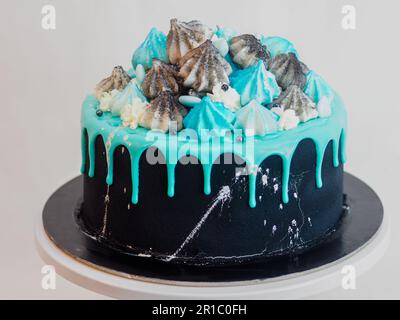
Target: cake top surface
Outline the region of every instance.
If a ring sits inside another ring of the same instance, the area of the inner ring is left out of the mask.
[[[120,66],[115,67],[109,76],[98,83],[95,89],[95,95],[99,103],[97,115],[100,117],[105,113],[111,112],[116,121],[120,118],[121,125],[133,130],[141,127],[153,131],[174,134],[182,130],[194,130],[199,137],[201,131],[214,131],[208,135],[224,136],[232,135],[233,131],[244,131],[236,135],[246,136],[252,129],[255,136],[260,137],[280,131],[288,131],[320,118],[330,117],[334,92],[326,82],[315,71],[311,70],[300,60],[298,52],[290,41],[276,36],[241,34],[229,28],[207,26],[196,20],[187,22],[171,19],[168,34],[153,27],[144,40],[133,53],[132,66],[127,72]],[[243,125],[244,113],[241,109],[249,104],[261,106],[275,115],[265,122],[247,120]],[[210,108],[210,101],[223,108]],[[170,93],[167,100],[165,92]],[[200,112],[201,106],[205,106],[204,110]]]

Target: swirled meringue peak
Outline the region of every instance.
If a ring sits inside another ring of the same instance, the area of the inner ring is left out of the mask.
[[[179,64],[180,67],[179,76],[183,78],[184,82],[183,83],[185,87],[189,87],[199,92],[211,92],[214,86],[219,83],[229,83],[229,76],[232,71],[232,69],[228,62],[224,59],[215,47],[210,40],[206,40],[202,45],[188,52],[185,56],[180,59]]]
[[[165,62],[169,62],[167,51],[167,38],[165,34],[155,28],[152,28],[144,41],[135,51],[132,57],[132,65],[135,69],[139,63],[146,69],[152,68],[152,60],[155,58],[161,60]]]
[[[201,130],[207,130],[213,135],[222,136],[233,129],[232,123],[235,118],[235,114],[226,108],[224,106],[222,103],[212,101],[209,96],[207,96],[202,99],[202,101],[193,108],[188,114],[183,121],[185,128],[194,129],[200,136],[206,132]]]
[[[187,112],[185,108],[178,102],[171,92],[167,91],[162,91],[158,97],[151,101],[151,102],[144,110],[139,122],[140,126],[149,129],[157,131],[166,132],[173,134],[182,129],[183,125],[182,126],[183,119]]]
[[[241,100],[240,96],[236,90],[228,85],[219,83],[213,87],[212,94],[208,94],[209,97],[214,101],[223,103],[225,107],[234,112],[240,109],[241,107]]]
[[[274,57],[279,54],[283,54],[292,53],[296,55],[296,57],[298,57],[298,53],[293,44],[288,40],[284,38],[276,36],[272,36],[268,37],[264,36],[261,36],[260,39],[261,43],[266,46],[269,51],[271,55],[271,57]]]
[[[291,52],[287,54],[279,54],[273,58],[269,61],[268,66],[269,71],[274,74],[279,85],[285,91],[290,85],[296,85],[303,89],[306,83],[306,78],[305,74],[309,71],[308,70],[307,66],[298,60],[295,54]]]
[[[193,49],[196,48],[207,40],[211,38],[213,31],[207,26],[196,20],[188,22],[182,22],[176,19],[171,19],[170,24],[170,30],[168,34],[167,41],[167,50],[169,59],[172,64],[177,64],[182,57],[188,52]]]
[[[247,34],[242,35],[233,37],[230,42],[230,53],[233,61],[241,67],[246,68],[255,64],[260,60],[266,62],[270,59],[270,54],[265,46],[253,35]]]
[[[241,95],[241,104],[245,105],[254,99],[255,100],[262,104],[269,104],[280,95],[280,89],[273,74],[267,70],[263,61],[259,59],[258,63],[248,68],[236,71],[231,77],[231,86]]]
[[[95,95],[97,99],[100,99],[105,92],[110,94],[112,90],[122,90],[127,86],[131,79],[131,78],[121,66],[117,66],[113,68],[112,74],[108,77],[99,82],[96,86],[95,91]]]
[[[147,100],[143,93],[137,84],[136,79],[132,79],[125,89],[121,91],[116,93],[112,98],[110,104],[112,114],[117,116],[120,115],[121,111],[126,105],[130,105],[136,99],[138,99],[144,103],[147,103]]]
[[[286,89],[278,99],[274,101],[274,104],[279,106],[284,111],[289,109],[294,110],[296,115],[301,122],[305,122],[318,116],[318,112],[315,104],[297,85],[292,85]]]
[[[157,59],[153,59],[153,64],[152,68],[148,71],[144,80],[142,84],[142,89],[147,98],[152,99],[156,98],[161,92],[165,91],[169,91],[175,94],[179,92],[180,88],[178,77],[178,72],[175,66],[166,63],[162,61]]]
[[[324,79],[315,72],[311,70],[307,73],[306,78],[307,79],[306,84],[304,90],[305,94],[311,98],[314,102],[318,104],[322,97],[326,97],[329,98],[334,96],[334,92]]]
[[[236,112],[236,120],[234,126],[235,128],[244,130],[244,134],[247,136],[252,136],[254,135],[261,136],[278,131],[278,127],[276,117],[272,112],[255,100],[252,100],[245,106]]]

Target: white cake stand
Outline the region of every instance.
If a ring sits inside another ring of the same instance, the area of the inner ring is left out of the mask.
[[[65,253],[55,245],[47,235],[44,229],[41,216],[36,228],[36,241],[39,253],[45,262],[54,266],[57,273],[69,281],[93,291],[111,297],[121,299],[294,299],[305,298],[341,286],[344,276],[342,272],[344,267],[349,265],[355,268],[356,276],[359,277],[372,267],[383,255],[389,243],[389,225],[387,213],[385,214],[383,222],[378,231],[367,243],[351,254],[343,258],[319,268],[312,269],[305,272],[296,273],[271,279],[229,283],[187,283],[146,278],[123,274],[112,274],[86,261],[80,261]]]

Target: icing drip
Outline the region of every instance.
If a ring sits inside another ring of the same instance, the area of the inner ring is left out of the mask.
[[[108,173],[106,181],[109,186],[113,183],[113,159],[115,150],[119,146],[124,146],[129,153],[131,158],[132,190],[132,203],[137,204],[139,200],[139,160],[144,151],[153,146],[165,155],[167,161],[168,193],[172,197],[175,183],[175,167],[179,159],[189,154],[198,158],[203,167],[204,175],[204,194],[211,194],[211,174],[213,164],[222,153],[233,153],[244,159],[249,167],[259,166],[267,157],[278,155],[282,160],[282,202],[286,204],[289,200],[288,191],[291,161],[298,144],[305,139],[310,139],[314,142],[316,150],[316,185],[319,189],[323,184],[321,173],[324,153],[329,142],[333,140],[333,163],[335,167],[346,160],[345,151],[347,120],[345,109],[339,97],[335,95],[331,105],[331,114],[329,118],[317,118],[305,123],[301,123],[295,128],[291,130],[269,134],[263,137],[254,137],[254,148],[250,150],[242,147],[244,143],[235,140],[225,139],[223,148],[214,150],[208,141],[186,139],[185,129],[176,135],[170,135],[158,132],[150,132],[154,139],[149,139],[149,130],[142,128],[132,129],[120,127],[121,120],[114,120],[109,112],[100,117],[95,115],[100,102],[93,96],[88,96],[83,104],[82,113],[82,172],[85,171],[86,153],[88,149],[89,167],[88,176],[93,177],[95,165],[95,141],[98,136],[102,137],[104,141],[108,141],[111,134],[110,144],[107,152],[108,168]],[[256,207],[256,184],[258,171],[249,175],[249,206]],[[88,136],[88,145],[85,144],[85,136],[86,132]],[[180,133],[185,138],[180,138]]]

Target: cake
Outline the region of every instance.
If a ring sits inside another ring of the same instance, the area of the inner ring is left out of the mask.
[[[93,94],[87,96],[82,105],[82,148],[83,200],[78,213],[80,229],[99,243],[121,253],[161,262],[202,266],[209,265],[249,263],[274,257],[301,253],[319,246],[333,235],[343,215],[343,173],[347,120],[345,108],[340,98],[322,77],[301,60],[301,56],[290,41],[276,36],[242,34],[227,28],[207,26],[198,21],[183,22],[172,18],[168,34],[153,28],[132,55],[132,68],[114,67],[110,75],[98,83]]]

